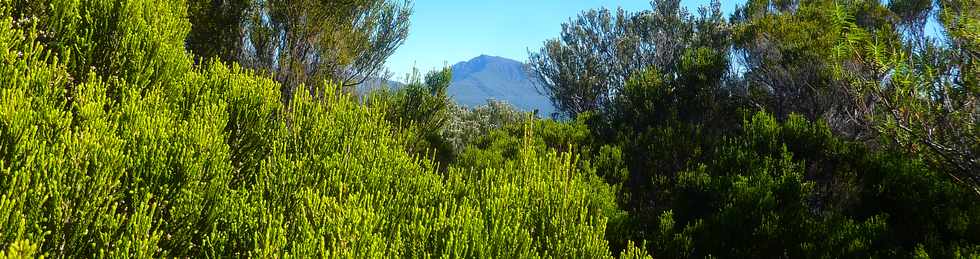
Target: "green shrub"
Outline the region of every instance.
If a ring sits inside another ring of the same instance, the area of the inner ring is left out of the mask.
[[[679,171],[660,170],[660,174],[649,176],[653,190],[626,189],[648,199],[636,201],[628,208],[630,219],[622,233],[634,240],[648,240],[652,254],[667,257],[812,257],[827,258],[850,257],[901,257],[924,253],[942,257],[976,256],[980,211],[969,188],[953,183],[927,167],[923,162],[887,151],[869,151],[863,144],[841,140],[831,134],[826,124],[809,122],[800,116],[792,115],[782,124],[766,113],[757,113],[745,119],[739,132],[724,136],[718,144],[707,146],[702,155],[682,161],[686,166]]]
[[[394,132],[384,110],[360,104],[326,84],[323,98],[312,98],[308,92],[296,93],[287,107],[283,106],[277,82],[215,61],[195,68],[182,46],[187,27],[180,1],[50,1],[40,9],[20,9],[0,3],[0,152],[0,247],[5,256],[132,257],[282,257],[286,256],[399,257],[459,256],[472,257],[611,257],[604,235],[608,217],[617,214],[613,189],[578,166],[574,155],[534,149],[530,129],[518,144],[517,156],[488,168],[435,171],[432,163],[405,151],[411,140]],[[47,15],[27,25],[13,19],[35,14]]]

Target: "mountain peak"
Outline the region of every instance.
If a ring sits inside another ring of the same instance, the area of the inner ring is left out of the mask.
[[[452,66],[453,79],[448,91],[458,103],[467,106],[485,105],[488,99],[493,99],[506,101],[519,108],[526,111],[540,110],[545,116],[554,110],[549,99],[538,92],[534,82],[527,72],[523,63],[512,59],[484,54],[464,62],[460,62]]]
[[[493,56],[485,54],[482,54],[478,56],[472,59],[471,58],[471,62],[473,60],[490,59],[494,58],[497,59],[501,58],[502,57]]]
[[[461,74],[468,74],[468,72],[481,70],[485,68],[488,64],[494,64],[498,63],[507,64],[521,64],[518,61],[496,56],[492,56],[484,54],[473,58],[467,61],[458,62],[452,66],[454,73]]]

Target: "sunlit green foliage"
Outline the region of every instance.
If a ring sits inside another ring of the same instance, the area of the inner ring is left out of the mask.
[[[456,166],[467,168],[491,168],[506,161],[518,158],[524,141],[524,123],[515,123],[497,129],[491,130],[484,135],[476,137],[467,148],[460,152]],[[534,126],[535,130],[534,138],[530,139],[528,145],[539,152],[545,152],[549,150],[554,150],[562,152],[574,152],[582,154],[588,154],[588,144],[591,137],[588,127],[580,121],[575,123],[563,123],[550,120],[533,120],[528,123]]]
[[[532,114],[520,111],[515,107],[503,101],[489,100],[487,104],[471,108],[458,105],[453,105],[449,107],[450,117],[443,132],[447,139],[453,146],[455,150],[461,151],[481,137],[485,136],[494,130],[513,125],[520,124],[531,118]]]
[[[617,213],[613,189],[578,166],[576,156],[535,149],[530,142],[535,130],[529,127],[517,156],[487,169],[456,168],[440,173],[428,162],[405,151],[409,140],[397,135],[381,110],[362,105],[328,85],[321,86],[323,97],[315,100],[306,92],[296,93],[288,106],[282,105],[278,82],[215,61],[195,68],[182,46],[188,27],[182,3],[166,1],[53,1],[45,17],[37,18],[7,2],[0,2],[0,169],[0,243],[4,256],[133,257],[275,257],[290,256],[395,257],[459,256],[468,257],[609,257],[611,253],[604,238],[607,218]]]
[[[451,81],[451,70],[447,68],[427,73],[423,79],[417,72],[411,76],[407,85],[397,89],[381,89],[370,92],[365,99],[365,103],[382,111],[389,122],[396,126],[395,129],[400,138],[405,139],[408,152],[429,158],[433,158],[444,166],[449,163],[455,158],[456,150],[443,133],[450,119],[452,102],[447,95],[447,90]]]

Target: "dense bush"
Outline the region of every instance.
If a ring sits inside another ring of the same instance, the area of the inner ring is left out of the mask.
[[[452,102],[447,95],[446,91],[451,81],[451,70],[447,68],[440,71],[431,71],[423,78],[417,74],[413,75],[408,84],[397,89],[382,88],[368,92],[364,100],[365,104],[379,110],[390,123],[395,126],[395,131],[398,137],[405,140],[407,152],[429,158],[433,158],[444,166],[452,162],[456,154],[456,150],[443,133],[450,119]]]
[[[443,134],[446,138],[453,146],[455,150],[461,151],[481,137],[485,136],[494,130],[509,126],[521,124],[534,116],[530,113],[521,111],[507,102],[495,100],[488,100],[487,104],[471,108],[459,105],[452,105],[449,109],[449,118]]]
[[[859,143],[847,142],[832,136],[824,124],[808,122],[800,116],[791,116],[785,123],[779,123],[770,115],[759,113],[745,120],[739,133],[725,137],[715,146],[705,146],[703,157],[686,160],[684,169],[671,173],[665,170],[652,179],[656,193],[649,195],[656,206],[638,206],[642,213],[633,213],[637,236],[652,237],[651,251],[671,257],[702,257],[707,255],[730,257],[904,257],[922,253],[943,257],[975,256],[980,250],[980,211],[969,189],[948,181],[921,163],[889,152],[870,152]]]
[[[359,104],[329,85],[321,86],[323,97],[315,99],[305,92],[296,94],[288,106],[283,106],[277,82],[215,61],[195,68],[182,43],[188,27],[179,1],[99,1],[63,1],[31,10],[0,4],[0,181],[0,246],[10,255],[159,257],[250,256],[258,257],[301,256],[391,257],[396,256],[531,257],[608,257],[611,253],[604,238],[607,218],[617,214],[612,187],[575,166],[575,156],[537,150],[526,140],[514,158],[481,170],[459,169],[437,172],[432,164],[405,151],[408,140],[395,134],[383,111]],[[53,16],[36,20],[30,15],[40,13]]]
[[[585,121],[589,138],[577,144],[608,182],[620,188],[619,200],[629,217],[611,222],[607,236],[614,250],[645,242],[645,247],[656,256],[685,258],[696,257],[770,258],[775,257],[978,257],[978,212],[977,163],[978,95],[976,64],[977,13],[974,1],[795,1],[748,0],[728,21],[722,20],[717,1],[692,15],[675,0],[655,0],[649,11],[612,13],[603,9],[587,11],[562,25],[562,37],[546,41],[539,52],[531,54],[531,67],[558,108],[577,121]],[[497,138],[501,144],[475,144],[489,153],[507,146],[508,138]],[[926,23],[935,17],[938,30],[933,36],[924,34]]]
[[[610,215],[606,235],[614,251],[628,251],[638,243],[655,256],[673,258],[704,257],[807,257],[830,258],[854,256],[884,258],[929,255],[942,258],[977,256],[980,250],[980,210],[970,189],[952,182],[920,160],[904,156],[900,152],[871,150],[863,144],[835,137],[826,123],[811,123],[801,116],[791,115],[784,123],[761,111],[745,117],[738,127],[725,134],[703,134],[699,127],[674,121],[672,126],[659,126],[614,145],[593,139],[585,118],[571,122],[537,121],[533,145],[537,150],[555,150],[583,157],[576,166],[590,169],[620,190],[618,200],[628,214]],[[482,168],[518,157],[522,133],[515,128],[504,127],[482,138],[461,153],[457,166]],[[560,140],[551,136],[566,136]]]

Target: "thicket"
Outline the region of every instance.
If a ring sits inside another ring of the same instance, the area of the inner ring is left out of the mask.
[[[406,151],[413,139],[401,137],[383,109],[360,104],[333,84],[317,84],[318,94],[298,90],[285,105],[278,82],[232,65],[212,61],[197,65],[184,48],[189,26],[185,4],[179,1],[87,1],[9,2],[0,3],[0,245],[8,256],[222,257],[227,256],[272,257],[394,257],[460,256],[471,257],[608,257],[612,254],[604,238],[607,219],[622,212],[615,206],[614,191],[590,172],[575,167],[574,155],[534,149],[529,143],[520,144],[519,155],[490,168],[437,170],[432,162]],[[536,130],[527,128],[527,143]],[[635,247],[630,253],[642,255]]]
[[[187,16],[192,25],[185,42],[189,52],[193,53],[201,60],[218,57],[227,62],[234,62],[278,81],[287,100],[299,85],[309,86],[307,91],[317,93],[316,85],[328,80],[350,91],[365,82],[389,76],[384,67],[385,61],[404,41],[408,35],[409,17],[412,12],[412,1],[390,0],[355,0],[333,1],[295,0],[186,0]]]
[[[932,257],[951,258],[980,256],[980,219],[976,179],[980,88],[976,76],[978,13],[972,1],[748,1],[727,20],[722,17],[717,1],[692,13],[673,0],[652,1],[650,10],[631,12],[600,9],[585,12],[563,24],[561,38],[546,41],[540,51],[531,53],[530,67],[561,112],[583,125],[589,137],[579,144],[596,166],[598,174],[622,191],[616,198],[629,216],[611,221],[606,235],[615,251],[630,242],[643,243],[653,256],[677,258],[700,257],[764,258],[781,257]],[[482,144],[485,153],[499,153],[507,144]],[[924,33],[928,21],[937,24],[934,34]],[[490,142],[514,142],[505,138],[493,138]]]
[[[827,124],[810,122],[800,115],[792,115],[782,122],[766,112],[746,113],[735,128],[724,134],[708,134],[699,126],[673,121],[676,126],[651,127],[643,134],[612,142],[595,139],[590,124],[596,119],[584,117],[572,122],[536,121],[535,147],[572,153],[585,158],[574,166],[595,172],[618,191],[617,200],[627,213],[610,217],[606,234],[613,251],[619,251],[631,244],[645,244],[644,249],[655,256],[673,258],[706,257],[788,257],[819,258],[864,257],[884,258],[907,257],[970,258],[980,254],[980,209],[970,188],[950,180],[941,172],[930,168],[927,163],[893,150],[877,150],[864,144],[835,136]],[[517,124],[494,131],[479,139],[461,153],[457,162],[459,166],[482,168],[516,157],[521,135]]]

